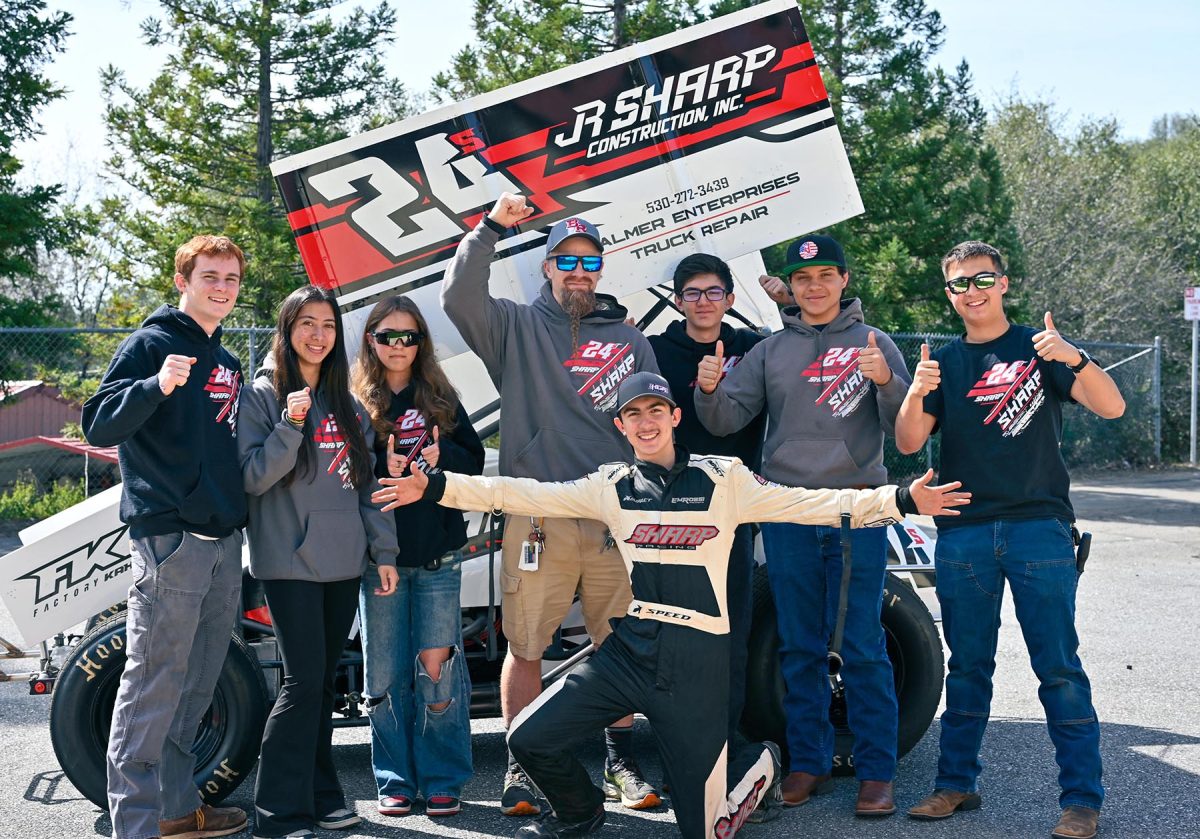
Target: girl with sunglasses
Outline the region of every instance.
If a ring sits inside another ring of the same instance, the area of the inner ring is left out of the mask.
[[[372,731],[372,761],[378,789],[378,812],[392,816],[408,815],[419,795],[424,795],[426,816],[444,816],[459,813],[462,788],[473,773],[469,721],[470,681],[461,649],[460,595],[462,547],[467,540],[463,513],[429,501],[395,510],[395,526],[404,546],[398,559],[399,580],[396,597],[382,598],[364,584],[361,594],[366,692]],[[481,474],[485,450],[451,384],[436,359],[427,324],[418,307],[407,297],[397,296],[379,301],[368,315],[362,346],[354,367],[353,389],[369,413],[376,432],[376,476],[399,477],[416,469]]]
[[[393,519],[369,502],[374,481],[373,432],[367,412],[350,396],[348,365],[338,307],[331,292],[310,285],[292,292],[281,305],[270,360],[241,395],[238,446],[249,510],[248,532],[252,574],[262,582],[283,664],[284,679],[264,732],[255,791],[256,837],[316,837],[311,828],[343,829],[361,821],[346,805],[331,754],[334,675],[357,609],[360,584],[370,559],[379,570],[364,582],[381,597],[395,591],[397,546]]]

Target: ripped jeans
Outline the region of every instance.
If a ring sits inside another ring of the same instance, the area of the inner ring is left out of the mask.
[[[461,553],[448,553],[437,571],[399,566],[397,593],[386,598],[373,594],[379,578],[374,565],[366,573],[360,593],[367,701],[372,731],[372,761],[379,797],[448,795],[458,798],[473,772],[469,718],[470,680],[462,654],[460,613]],[[418,656],[422,650],[451,647],[451,657],[442,664],[438,680],[432,680]]]

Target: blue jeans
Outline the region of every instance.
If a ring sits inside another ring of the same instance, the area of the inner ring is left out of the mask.
[[[1074,623],[1077,580],[1074,551],[1067,522],[1048,518],[1035,520],[995,521],[954,527],[939,532],[936,548],[937,593],[942,609],[943,631],[951,653],[946,684],[946,710],[941,719],[940,754],[936,787],[973,792],[982,766],[978,755],[989,715],[1004,583],[1011,585],[1014,606],[1034,671],[1040,681],[1039,694],[1060,769],[1060,806],[1074,805],[1100,809],[1104,796],[1098,720],[1091,699],[1090,685],[1078,656],[1078,638]]]
[[[133,540],[131,558],[134,582],[129,590],[126,639],[127,659],[116,697],[107,753],[108,798],[115,839],[143,839],[160,836],[158,820],[181,818],[203,804],[194,780],[195,758],[191,751],[202,714],[208,709],[228,650],[235,623],[241,585],[241,531],[218,540],[206,540],[181,532]]]
[[[379,797],[448,795],[458,798],[473,772],[469,718],[470,680],[462,650],[460,609],[461,553],[447,554],[439,570],[400,567],[397,591],[389,597],[374,596],[373,591],[380,583],[374,565],[365,574],[360,597],[364,648],[366,696],[372,732],[372,761]],[[443,663],[437,682],[429,676],[418,656],[423,649],[451,648],[451,657]],[[448,701],[449,705],[439,712],[429,708]]]
[[[842,570],[841,539],[838,527],[765,522],[762,527],[770,584],[777,611],[781,669],[786,687],[785,708],[791,770],[821,775],[831,770],[834,747],[834,731],[829,719],[831,695],[827,662],[828,644],[834,628]],[[857,528],[852,531],[852,569],[842,654],[849,726],[854,734],[854,768],[859,780],[891,781],[895,777],[898,713],[893,674],[880,618],[886,563],[886,528]]]

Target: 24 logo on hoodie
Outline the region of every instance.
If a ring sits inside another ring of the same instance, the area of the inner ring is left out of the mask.
[[[827,406],[835,418],[844,418],[852,414],[870,391],[870,382],[861,372],[858,365],[858,357],[861,347],[830,347],[823,356],[812,362],[801,374],[804,379],[821,389],[814,404]]]
[[[983,421],[984,426],[996,422],[1004,437],[1015,437],[1024,431],[1045,400],[1037,358],[1007,362],[999,361],[992,365],[966,395],[978,405],[993,405]]]
[[[212,369],[208,382],[204,388],[211,400],[220,406],[215,419],[218,423],[225,422],[229,425],[230,433],[235,435],[238,406],[238,402],[242,380],[241,373],[219,364]]]
[[[319,451],[327,451],[333,454],[327,470],[327,474],[336,474],[342,479],[343,489],[352,489],[348,456],[349,451],[334,415],[331,413],[318,423],[317,428],[314,432],[313,437]]]
[[[590,398],[594,410],[609,411],[615,406],[617,389],[621,381],[634,370],[635,360],[631,344],[590,340],[580,345],[570,357],[563,362],[563,366],[575,380],[578,394]]]

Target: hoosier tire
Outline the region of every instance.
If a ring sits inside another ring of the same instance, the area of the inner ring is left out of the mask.
[[[106,750],[116,693],[126,661],[126,616],[122,613],[98,625],[81,639],[66,659],[52,695],[50,711],[51,743],[64,773],[81,794],[101,808],[107,809]],[[236,789],[254,766],[270,704],[263,677],[256,658],[239,636],[232,635],[229,648],[210,707],[202,717],[193,749],[197,758],[195,780],[203,798],[208,804],[217,804]]]
[[[899,711],[897,756],[903,756],[919,741],[928,728],[938,707],[942,691],[944,659],[940,636],[929,612],[920,598],[906,582],[890,573],[886,577],[881,613],[888,653],[893,668]],[[748,651],[746,708],[741,727],[751,740],[772,739],[786,751],[786,720],[782,703],[785,691],[778,658],[779,640],[775,609],[764,566],[755,570],[754,591],[754,614]],[[847,725],[844,699],[834,697],[829,714],[835,728],[834,774],[853,775],[853,736]]]

